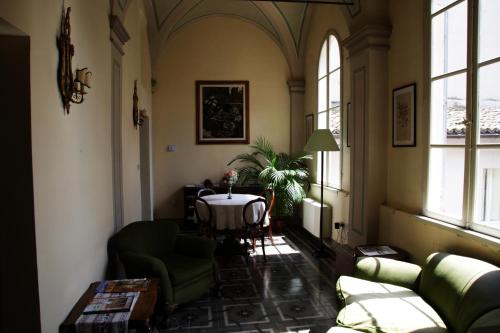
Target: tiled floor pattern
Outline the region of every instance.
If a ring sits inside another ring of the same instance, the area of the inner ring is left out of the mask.
[[[266,251],[267,263],[262,260],[260,243],[256,254],[251,257],[248,267],[243,256],[237,255],[219,258],[219,276],[221,283],[219,296],[205,296],[197,301],[181,306],[167,318],[164,327],[160,329],[160,333],[177,332],[264,332],[272,333],[283,332],[325,332],[334,325],[337,312],[335,297],[334,278],[331,274],[318,268],[326,264],[322,259],[322,263],[300,252],[296,246],[283,236],[275,237],[275,247],[266,238]]]

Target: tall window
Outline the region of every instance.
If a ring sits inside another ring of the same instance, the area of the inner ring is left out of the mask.
[[[329,128],[338,144],[340,151],[325,153],[325,180],[327,185],[333,187],[341,189],[341,178],[342,144],[341,139],[342,135],[341,128],[341,91],[340,87],[341,73],[341,62],[339,46],[337,39],[334,35],[329,35],[324,42],[320,52],[318,71],[318,96],[317,129],[324,129]],[[318,182],[320,181],[321,153],[318,153],[318,162],[317,171]]]
[[[500,77],[500,21],[497,17],[500,12],[500,0],[431,0],[431,104],[428,185],[426,208],[426,214],[455,224],[500,237],[500,92],[498,81]]]

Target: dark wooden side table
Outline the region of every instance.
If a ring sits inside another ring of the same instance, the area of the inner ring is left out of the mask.
[[[353,249],[346,245],[340,245],[335,247],[336,257],[336,268],[337,276],[344,275],[353,275],[354,273],[357,260],[362,257],[380,257],[404,261],[408,261],[408,253],[402,249],[391,245],[389,247],[395,251],[395,254],[379,255],[366,255],[361,252],[360,247],[368,247],[385,246],[383,245],[364,245],[358,246]]]
[[[357,246],[354,251],[354,255],[355,259],[362,257],[379,257],[386,258],[403,261],[407,261],[408,259],[408,253],[402,249],[399,248],[391,245],[380,245],[376,244],[378,245],[365,245]],[[377,254],[367,255],[362,252],[360,248],[364,248],[368,247],[373,248],[377,247],[381,247],[382,246],[387,246],[389,247],[397,253],[389,254]]]
[[[157,299],[158,287],[158,279],[152,279],[147,291],[141,292],[137,301],[133,309],[129,320],[128,327],[146,333],[151,332],[150,318],[153,314]],[[75,333],[76,331],[75,323],[82,313],[84,308],[96,293],[96,290],[100,282],[93,282],[86,291],[80,298],[64,321],[59,327],[59,333]]]

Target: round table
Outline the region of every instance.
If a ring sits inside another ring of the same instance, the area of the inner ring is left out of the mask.
[[[212,214],[213,224],[217,230],[230,229],[240,229],[243,227],[244,223],[242,214],[245,204],[252,200],[259,198],[259,196],[248,194],[232,194],[232,199],[227,199],[227,194],[215,194],[201,197],[209,204]],[[258,221],[258,219],[264,212],[266,206],[262,203],[257,203],[247,210],[247,221]],[[200,216],[206,217],[207,213],[203,208],[201,202],[196,202]],[[267,214],[263,225],[269,225],[269,220]]]

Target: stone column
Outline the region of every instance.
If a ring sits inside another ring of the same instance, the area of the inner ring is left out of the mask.
[[[305,125],[304,118],[305,114],[304,110],[305,96],[305,80],[289,80],[288,83],[290,95],[290,153],[293,154],[303,152],[305,143]]]
[[[351,172],[350,177],[352,197],[350,203],[349,246],[376,242],[378,234],[378,216],[379,206],[385,201],[386,195],[387,150],[388,126],[387,120],[388,110],[388,91],[387,54],[389,47],[390,27],[378,25],[369,25],[362,28],[342,42],[349,52],[351,73],[351,93],[353,129],[351,152]]]

